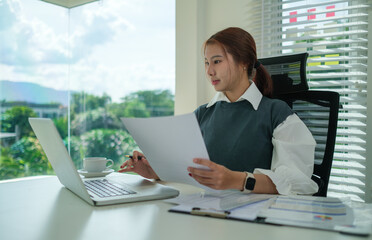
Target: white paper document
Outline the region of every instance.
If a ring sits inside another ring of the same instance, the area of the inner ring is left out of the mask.
[[[352,225],[354,219],[352,209],[347,206],[337,198],[329,198],[306,196],[278,196],[277,198],[272,200],[270,207],[260,212],[260,216],[266,218],[264,222],[288,225],[322,229],[334,230],[335,226],[348,226]]]
[[[237,190],[225,190],[218,193],[214,192],[200,193],[185,195],[180,195],[175,198],[164,200],[167,202],[182,205],[202,208],[204,209],[227,210],[231,210],[243,206],[276,197],[276,195],[265,194],[243,193]]]
[[[200,184],[188,175],[187,167],[195,167],[202,168],[202,166],[193,163],[193,158],[201,158],[210,159],[194,112],[184,115],[164,117],[142,118],[120,118],[125,126],[136,142],[154,170],[161,179],[165,181],[171,181],[189,184],[209,190],[209,188]]]
[[[222,213],[227,218],[237,219],[251,221],[255,220],[261,209],[268,207],[267,200],[277,195],[261,194],[245,194],[238,191],[232,191],[229,190],[218,193],[213,193],[181,195],[176,198],[165,200],[167,202],[175,203],[180,205],[171,208],[170,211],[177,212],[192,213],[196,208],[201,212],[205,213],[205,215]]]

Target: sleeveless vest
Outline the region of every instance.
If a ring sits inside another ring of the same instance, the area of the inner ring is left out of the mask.
[[[220,101],[212,106],[206,109],[206,104],[199,107],[195,112],[209,155],[211,161],[224,166],[233,171],[245,171],[252,172],[256,168],[270,169],[271,165],[273,147],[272,142],[273,132],[276,127],[286,119],[290,115],[294,113],[286,103],[280,100],[263,97],[256,111],[247,100],[231,103]]]

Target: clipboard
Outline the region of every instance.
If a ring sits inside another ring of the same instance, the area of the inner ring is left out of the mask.
[[[353,225],[354,221],[353,210],[337,198],[329,198],[306,196],[278,196],[264,201],[252,203],[236,208],[229,210],[223,210],[219,209],[195,207],[188,205],[179,205],[171,208],[168,212],[173,212],[216,218],[234,220],[238,220],[250,222],[275,225],[299,227],[332,231],[351,235],[366,236],[370,235],[372,230],[371,223],[363,225]]]
[[[213,208],[206,208],[198,207],[187,205],[178,205],[170,209],[169,212],[173,212],[180,213],[189,214],[197,216],[214,217],[212,218],[230,219],[254,222],[263,221],[258,215],[262,208],[267,208],[270,204],[268,199],[265,200],[257,201],[229,210],[225,210]]]

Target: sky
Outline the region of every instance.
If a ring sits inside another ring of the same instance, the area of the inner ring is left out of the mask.
[[[20,82],[31,82],[59,90],[85,91],[92,94],[99,95],[106,93],[116,102],[129,93],[140,90],[167,89],[174,93],[175,83],[175,0],[102,0],[68,10],[68,9],[37,0],[0,0],[0,80],[8,80]]]

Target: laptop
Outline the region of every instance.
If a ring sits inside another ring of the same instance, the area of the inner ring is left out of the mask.
[[[111,173],[105,177],[95,178],[82,178],[77,171],[71,158],[52,120],[48,118],[29,118],[30,124],[45,153],[55,172],[60,182],[68,189],[91,205],[106,205],[151,200],[162,199],[174,197],[179,195],[179,191],[175,189],[156,183],[150,181],[137,175],[118,173]]]

